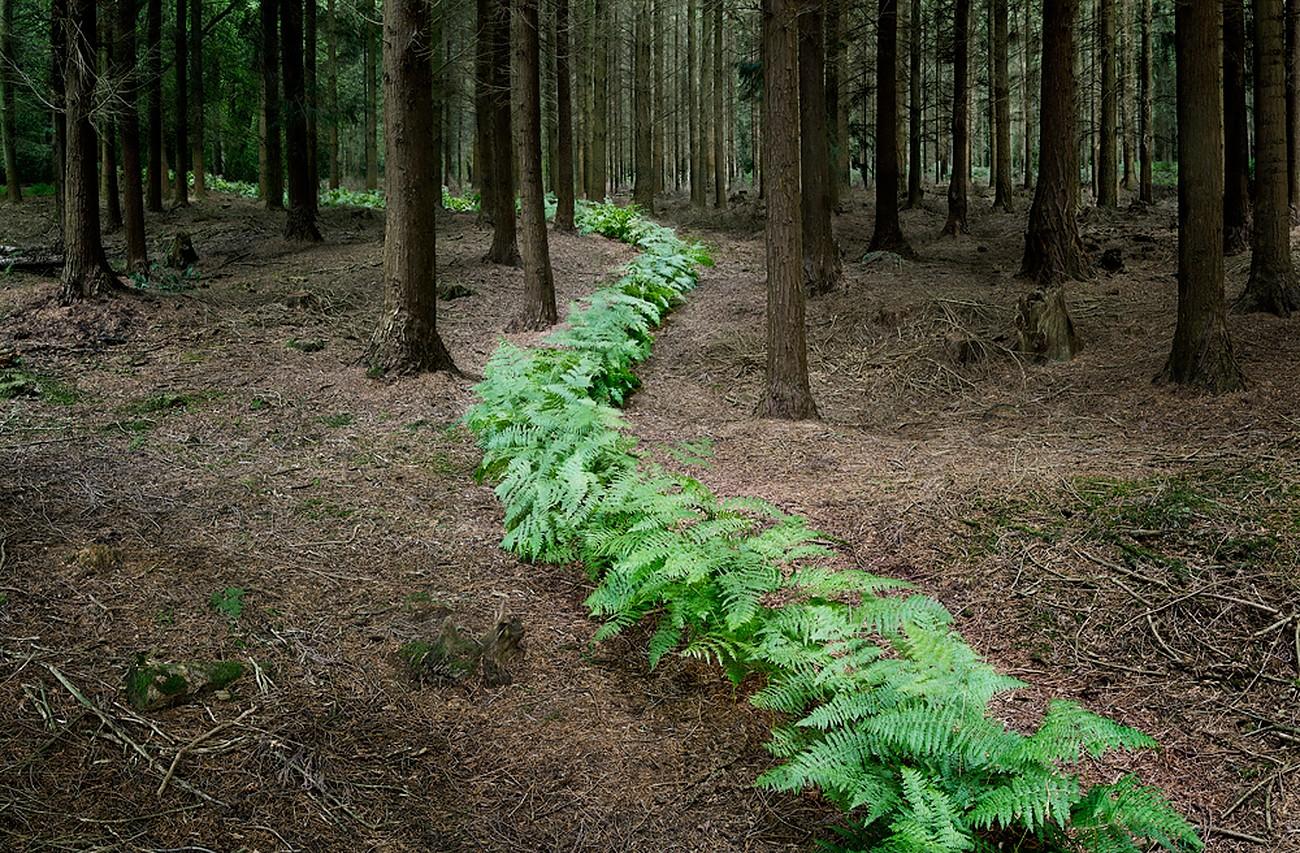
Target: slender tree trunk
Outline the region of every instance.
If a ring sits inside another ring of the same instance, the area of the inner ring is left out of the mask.
[[[175,53],[174,67],[176,84],[175,141],[175,178],[173,194],[173,207],[188,206],[188,164],[187,159],[189,145],[188,128],[190,117],[188,102],[187,66],[189,61],[187,42],[187,25],[188,5],[187,0],[177,0],[176,5],[174,49]]]
[[[1130,4],[1133,0],[1120,0],[1120,29],[1119,95],[1123,166],[1121,184],[1124,189],[1130,191],[1135,188],[1134,153],[1136,147],[1134,143],[1135,114],[1132,77],[1134,71],[1133,50],[1134,18]]]
[[[280,41],[279,34],[280,0],[260,0],[262,34],[262,96],[264,139],[266,153],[265,202],[268,209],[283,209],[284,183],[284,172],[281,137],[280,74]]]
[[[1118,206],[1117,144],[1118,140],[1116,25],[1116,0],[1098,0],[1098,31],[1101,86],[1100,97],[1100,135],[1098,148],[1097,191],[1097,203],[1099,207],[1114,208]]]
[[[1224,248],[1227,254],[1236,254],[1245,250],[1250,243],[1250,159],[1245,72],[1246,46],[1244,0],[1223,0],[1223,90],[1225,142]]]
[[[101,182],[101,196],[104,202],[105,212],[104,231],[115,233],[123,228],[123,220],[118,181],[118,161],[116,115],[110,115],[103,123],[103,128],[99,135],[101,146],[99,175]],[[109,13],[99,17],[100,72],[105,80],[112,80],[115,65],[113,36],[114,18],[110,4]]]
[[[544,208],[543,176],[542,172],[540,34],[538,0],[513,0],[514,21],[515,99],[517,105],[522,219],[521,237],[524,272],[524,302],[510,326],[512,331],[546,329],[557,322],[557,311]]]
[[[969,119],[970,97],[969,86],[970,0],[955,0],[954,56],[953,69],[952,152],[953,167],[948,192],[948,216],[942,233],[946,235],[956,236],[968,233],[967,215],[968,207],[968,191],[971,165]]]
[[[871,251],[889,251],[912,259],[915,254],[902,232],[898,214],[899,178],[899,157],[897,147],[898,102],[897,65],[897,0],[878,0],[878,19],[876,140],[875,151],[875,223],[870,245]]]
[[[1286,317],[1300,307],[1300,291],[1290,249],[1290,217],[1287,193],[1285,57],[1284,52],[1284,10],[1282,0],[1254,0],[1255,52],[1255,199],[1250,276],[1245,291],[1233,308],[1240,312],[1263,311]]]
[[[643,209],[652,213],[654,208],[655,169],[653,164],[654,130],[651,125],[651,79],[653,75],[650,45],[651,38],[649,0],[638,0],[634,18],[634,124],[633,131],[635,155],[635,180],[633,196],[634,202]]]
[[[1139,203],[1149,205],[1154,203],[1153,187],[1154,133],[1153,110],[1153,92],[1154,86],[1152,56],[1152,38],[1153,16],[1152,0],[1140,0],[1142,5],[1141,16],[1141,44],[1139,52],[1139,150]]]
[[[161,212],[163,208],[163,186],[166,182],[166,169],[163,162],[163,126],[161,57],[162,9],[161,0],[146,0],[146,24],[148,84],[147,107],[148,131],[148,162],[146,196],[146,209],[152,212]]]
[[[763,58],[765,126],[788,129],[768,136],[763,147],[767,194],[766,227],[767,292],[767,336],[766,389],[757,409],[759,416],[792,419],[816,418],[818,413],[809,386],[802,273],[799,141],[794,129],[799,127],[798,0],[763,0]],[[882,6],[893,0],[881,0]]]
[[[95,165],[98,145],[91,119],[95,100],[97,56],[94,42],[98,32],[96,24],[96,0],[70,0],[62,17],[66,60],[63,73],[67,136],[64,178],[64,265],[61,278],[60,302],[68,304],[106,294],[118,284],[109,269],[101,241],[98,190]]]
[[[54,140],[51,164],[55,186],[55,199],[60,245],[66,241],[63,232],[67,214],[67,183],[66,179],[68,135],[66,103],[68,50],[67,32],[70,13],[68,0],[51,0],[50,29],[51,58],[50,71],[50,87],[52,95]],[[97,197],[93,203],[97,212],[98,204]]]
[[[665,64],[665,21],[664,10],[667,0],[654,0],[652,28],[653,64],[653,93],[652,110],[653,138],[652,153],[655,193],[661,193],[665,187],[665,138],[667,130],[667,114]]]
[[[124,93],[118,119],[121,141],[123,174],[126,251],[126,268],[128,272],[143,275],[149,274],[144,224],[144,204],[141,169],[139,121],[137,104],[136,35],[137,0],[118,0],[116,10],[115,76]]]
[[[337,46],[338,39],[336,9],[336,0],[328,0],[327,11],[328,41],[327,52],[327,87],[329,132],[329,189],[338,189],[341,182],[341,169],[339,159],[339,114]]]
[[[845,47],[842,37],[842,0],[824,0],[825,56],[824,99],[828,141],[829,163],[829,200],[832,210],[839,211],[841,202],[842,180],[839,169],[840,153],[847,142],[840,134],[838,123],[841,94],[841,78],[840,66]]]
[[[378,188],[378,84],[376,77],[376,68],[379,52],[379,13],[375,0],[371,0],[362,25],[362,32],[364,45],[365,137],[366,188],[372,190]]]
[[[190,77],[191,87],[190,106],[191,110],[190,123],[191,160],[194,177],[194,191],[196,199],[206,199],[204,147],[205,149],[205,95],[204,90],[202,0],[190,0]]]
[[[917,13],[918,0],[912,0],[913,8],[909,30],[909,69],[910,85],[909,108],[909,154],[907,207],[912,208],[920,207],[923,196],[922,181],[925,170],[922,148],[923,137],[922,68],[922,26],[923,16]]]
[[[9,201],[15,203],[21,202],[22,194],[17,164],[16,143],[17,139],[16,122],[16,101],[15,96],[16,76],[13,70],[16,66],[13,42],[14,0],[0,0],[0,113],[0,145],[3,149],[4,158],[3,163],[6,179],[6,194]]]
[[[442,192],[433,179],[436,151],[428,144],[433,124],[432,78],[429,6],[422,0],[385,0],[383,49],[385,97],[386,157],[386,202],[383,271],[386,313],[370,342],[365,359],[374,371],[405,373],[456,369],[436,329],[436,197]]]
[[[689,177],[691,202],[695,206],[703,206],[704,199],[702,158],[699,132],[700,116],[697,106],[700,86],[697,76],[699,50],[697,46],[697,20],[697,0],[688,0],[686,25],[687,30],[687,102],[685,106],[689,119],[688,129],[689,141]]]
[[[476,0],[476,43],[474,92],[475,114],[475,135],[473,172],[474,184],[479,188],[482,202],[480,208],[481,215],[490,220],[495,214],[494,188],[492,184],[493,167],[491,162],[492,104],[491,96],[493,48],[492,41],[494,24],[492,0]]]
[[[799,124],[801,176],[801,208],[803,255],[803,284],[809,296],[828,292],[838,285],[841,275],[840,261],[832,229],[832,184],[824,76],[823,19],[820,0],[816,0],[798,16]]]
[[[497,264],[518,265],[520,258],[517,242],[517,230],[515,210],[515,151],[512,128],[510,70],[510,42],[511,0],[491,0],[490,20],[491,74],[488,99],[489,105],[492,153],[490,157],[494,232],[487,260]]]
[[[1024,148],[1023,158],[1024,162],[1023,188],[1028,189],[1033,186],[1034,170],[1033,165],[1034,161],[1032,117],[1033,113],[1031,107],[1033,88],[1031,81],[1031,53],[1030,49],[1032,29],[1031,2],[1025,0],[1024,5],[1023,30],[1023,47],[1022,60],[1023,64],[1022,91],[1023,96],[1022,105],[1023,142]]]
[[[725,120],[723,92],[724,84],[723,71],[724,63],[722,29],[723,25],[722,0],[714,0],[713,50],[712,123],[711,121],[714,171],[714,208],[723,209],[727,203],[727,190],[726,167],[723,139],[723,125]],[[818,101],[824,92],[818,91]]]
[[[574,231],[575,201],[572,100],[570,62],[572,47],[571,21],[569,0],[557,0],[557,53],[556,57],[557,79],[557,116],[558,126],[556,195],[557,203],[555,225],[558,230]]]
[[[594,29],[593,98],[591,121],[592,126],[591,165],[591,183],[588,190],[598,200],[603,200],[609,191],[609,165],[608,127],[610,111],[609,82],[610,22],[609,0],[595,0],[593,22]]]
[[[285,235],[287,239],[313,242],[321,240],[316,221],[317,194],[310,182],[306,151],[308,143],[303,54],[303,0],[281,0],[282,68],[285,103],[285,133],[289,207]]]
[[[319,188],[318,144],[318,108],[319,102],[316,58],[318,49],[317,6],[318,0],[304,0],[304,99],[307,141],[306,150],[306,165],[309,184],[314,206],[318,204]],[[439,190],[437,202],[441,203],[441,194]],[[442,181],[437,181],[440,189]]]
[[[1224,291],[1223,214],[1224,184],[1224,114],[1220,84],[1223,50],[1223,5],[1192,0],[1176,0],[1177,100],[1179,182],[1179,218],[1178,315],[1172,350],[1160,380],[1196,387],[1215,394],[1244,388],[1244,380],[1234,357],[1227,327]]]
[[[1008,63],[1008,42],[1009,12],[1007,0],[992,0],[993,30],[993,89],[997,168],[996,172],[994,209],[1011,212],[1013,208],[1013,188],[1010,99],[1010,85]]]

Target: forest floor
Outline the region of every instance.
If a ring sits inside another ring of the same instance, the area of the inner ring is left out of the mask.
[[[382,216],[332,207],[322,211],[326,244],[303,248],[280,239],[281,217],[217,194],[205,203],[149,221],[151,235],[188,229],[201,256],[196,278],[71,309],[58,307],[53,279],[14,274],[0,278],[0,346],[22,360],[4,369],[0,423],[0,708],[0,848],[205,846],[215,849],[803,850],[829,835],[837,815],[815,797],[774,796],[753,789],[770,723],[708,667],[672,659],[651,673],[636,633],[592,649],[585,575],[571,566],[526,565],[499,550],[500,512],[489,487],[473,483],[476,448],[457,422],[472,398],[472,379],[432,376],[389,382],[368,379],[357,361],[379,314]],[[795,425],[754,419],[763,368],[764,291],[762,221],[747,204],[723,215],[669,203],[662,218],[713,246],[718,262],[664,329],[627,416],[646,451],[676,457],[721,493],[762,495],[836,536],[861,567],[911,580],[946,604],[975,648],[1031,686],[1001,709],[1012,723],[1032,719],[1052,696],[1072,697],[1156,735],[1164,749],[1092,768],[1099,779],[1131,768],[1166,788],[1217,850],[1300,850],[1300,622],[1300,338],[1295,321],[1233,316],[1230,326],[1250,391],[1209,400],[1153,385],[1172,332],[1176,294],[1174,204],[1087,217],[1084,237],[1100,249],[1121,248],[1125,268],[1070,287],[1071,308],[1086,350],[1070,365],[1027,365],[1009,352],[1023,214],[989,214],[987,198],[972,198],[972,236],[940,241],[941,193],[902,219],[922,261],[865,257],[871,204],[857,195],[837,222],[845,258],[845,287],[808,305],[812,382],[823,420]],[[480,372],[522,291],[522,273],[481,263],[490,235],[469,215],[439,220],[440,275],[475,294],[440,304],[439,326],[462,370]],[[506,613],[523,620],[527,653],[509,686],[416,684],[396,656],[401,643],[427,635],[436,604],[475,634]],[[258,670],[228,690],[166,711],[134,712],[124,703],[123,674],[140,651],[168,660],[243,659]],[[595,289],[631,252],[599,237],[551,236],[561,303]],[[4,214],[4,243],[40,244],[50,237],[52,206],[40,199]],[[1229,258],[1230,291],[1240,289],[1249,262]],[[213,607],[237,587],[240,607]]]

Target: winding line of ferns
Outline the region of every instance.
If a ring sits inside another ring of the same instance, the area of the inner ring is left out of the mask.
[[[648,653],[652,666],[672,652],[717,662],[735,683],[754,674],[765,681],[751,701],[787,721],[774,730],[769,748],[781,763],[760,777],[759,784],[783,792],[817,788],[849,815],[846,848],[902,853],[1028,849],[1133,853],[1154,844],[1169,850],[1200,850],[1198,835],[1161,794],[1130,777],[1085,789],[1076,772],[1081,760],[1114,750],[1154,748],[1153,739],[1067,701],[1054,701],[1031,735],[1010,729],[990,712],[991,700],[1025,685],[994,670],[956,633],[946,608],[897,580],[830,568],[825,536],[762,500],[717,497],[699,481],[643,460],[617,409],[639,385],[632,368],[650,355],[653,330],[696,284],[696,268],[710,262],[707,252],[640,216],[635,208],[591,203],[578,209],[579,228],[633,244],[642,251],[621,278],[571,310],[567,326],[530,351],[504,342],[493,356],[465,420],[484,450],[479,476],[491,480],[506,512],[504,547],[528,560],[583,563],[597,585],[586,603],[603,621],[597,641],[645,621],[654,623]]]

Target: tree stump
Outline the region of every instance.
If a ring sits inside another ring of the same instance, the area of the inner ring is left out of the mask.
[[[1067,308],[1062,287],[1057,286],[1046,289],[1036,289],[1019,300],[1016,322],[1020,351],[1038,360],[1069,361],[1079,351],[1080,344]]]
[[[192,267],[198,262],[199,256],[194,248],[189,233],[181,230],[173,238],[168,249],[166,263],[171,268],[182,270]]]

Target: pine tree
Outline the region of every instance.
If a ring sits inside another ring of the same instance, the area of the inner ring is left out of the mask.
[[[870,245],[871,251],[888,251],[910,258],[916,256],[903,234],[898,216],[899,170],[896,130],[898,124],[897,67],[897,0],[878,0],[877,13],[878,22],[876,139],[875,150],[876,183],[875,202],[875,223]]]

